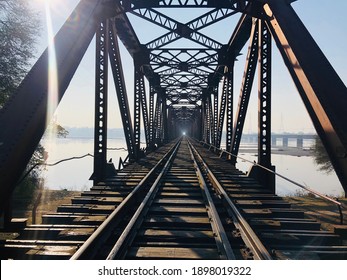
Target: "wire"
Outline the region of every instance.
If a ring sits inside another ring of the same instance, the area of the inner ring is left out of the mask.
[[[17,185],[21,184],[26,177],[30,174],[30,172],[38,166],[54,166],[60,164],[60,163],[72,160],[85,158],[86,157],[88,156],[95,157],[91,154],[89,153],[82,156],[76,157],[67,158],[50,164],[42,162],[39,162],[33,165],[22,177],[17,183]]]
[[[54,163],[49,163],[39,162],[33,165],[22,177],[18,182],[17,185],[21,184],[25,178],[29,175],[30,172],[38,166],[46,166],[50,167],[55,166],[63,162],[79,159],[82,159],[89,156],[92,157],[94,157],[95,156],[89,153],[82,156],[74,157],[72,157],[60,160]],[[120,150],[127,151],[129,150],[123,147],[119,147],[121,148],[107,148],[107,150]]]
[[[72,160],[85,158],[85,157],[89,156],[94,157],[92,154],[88,153],[89,154],[86,154],[82,156],[77,157],[73,157],[61,160],[57,162],[50,164],[45,163],[41,163],[40,165],[47,166],[54,166],[60,164],[60,163]]]
[[[107,148],[107,150],[120,150],[127,151],[129,150],[123,147],[121,148]]]

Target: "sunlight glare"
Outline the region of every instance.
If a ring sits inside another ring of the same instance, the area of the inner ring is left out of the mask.
[[[50,6],[50,0],[45,0],[45,9],[47,29],[48,45],[48,64],[49,62],[48,69],[48,99],[47,110],[46,123],[49,124],[51,119],[58,104],[58,79],[57,66],[55,49],[54,40],[54,35],[53,30],[51,13]],[[49,137],[53,137],[55,132],[53,128]]]

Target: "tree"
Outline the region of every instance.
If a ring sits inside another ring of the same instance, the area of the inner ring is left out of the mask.
[[[54,120],[47,128],[45,133],[51,134],[52,133],[58,137],[59,138],[66,138],[70,132],[56,122]]]
[[[313,149],[314,152],[315,162],[319,167],[318,169],[327,173],[331,173],[334,169],[332,165],[328,155],[321,141],[317,135],[316,140]]]
[[[0,0],[0,110],[15,91],[27,73],[31,65],[32,60],[35,55],[35,45],[40,33],[40,23],[38,14],[31,9],[27,0]],[[42,167],[38,164],[43,161],[46,154],[43,147],[39,145],[27,167],[26,171],[31,170],[30,175],[25,177],[17,188],[16,193],[20,193],[25,196],[27,195],[32,196],[39,180],[39,174]]]
[[[40,30],[40,23],[38,15],[30,8],[27,0],[0,0],[0,110],[9,97],[16,89],[28,71],[31,60],[35,55],[35,46]]]

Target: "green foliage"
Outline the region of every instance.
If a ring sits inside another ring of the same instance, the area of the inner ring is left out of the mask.
[[[59,138],[66,138],[70,132],[63,127],[54,121],[54,122],[49,125],[46,130],[46,134],[52,134],[52,133],[58,137]]]
[[[40,23],[38,14],[31,9],[27,0],[0,0],[0,110],[9,98],[14,92],[28,72],[31,62],[35,55],[35,46],[40,30]],[[25,175],[30,170],[30,174],[18,185],[15,191],[15,196],[30,198],[34,195],[34,191],[37,187],[40,179],[39,174],[43,167],[40,163],[44,161],[45,155],[44,147],[39,146],[35,152],[26,169]]]
[[[323,171],[327,173],[331,173],[334,169],[332,165],[328,155],[319,137],[317,137],[315,143],[313,150],[314,152],[315,162],[318,166],[318,170]]]
[[[9,97],[16,89],[28,71],[30,64],[30,60],[35,56],[35,45],[40,29],[40,23],[38,19],[37,13],[30,9],[28,0],[0,0],[0,109]]]

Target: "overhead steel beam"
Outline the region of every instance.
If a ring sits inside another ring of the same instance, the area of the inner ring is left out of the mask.
[[[49,64],[49,56],[48,49],[46,49],[9,101],[0,112],[0,201],[0,211],[3,211],[4,207],[15,187],[17,181],[27,165],[39,142],[52,115],[48,115],[47,104],[49,100],[48,88]],[[69,18],[55,37],[54,43],[57,66],[58,84],[58,104],[63,96],[76,70],[94,35],[100,19],[100,15],[110,15],[114,12],[113,8],[109,6],[103,0],[90,1],[84,0],[79,3]]]
[[[222,46],[217,42],[197,31],[233,15],[238,12],[228,9],[222,9],[218,8],[208,12],[201,16],[187,23],[181,23],[153,9],[149,8],[142,9],[134,10],[131,13],[152,23],[158,25],[163,28],[170,30],[170,32],[148,43],[147,46],[150,49],[156,49],[161,47],[181,38],[186,38],[203,45],[207,45],[215,49]]]
[[[347,124],[346,119],[347,97],[347,89],[344,84],[297,15],[292,7],[284,0],[268,0],[264,2],[264,9],[267,23],[302,99],[315,127],[316,130],[328,153],[337,175],[345,191],[347,197]]]
[[[129,10],[149,7],[158,8],[212,8],[216,7],[221,8],[229,8],[241,11],[245,8],[247,1],[243,0],[149,0],[122,0],[121,2],[125,10]]]

